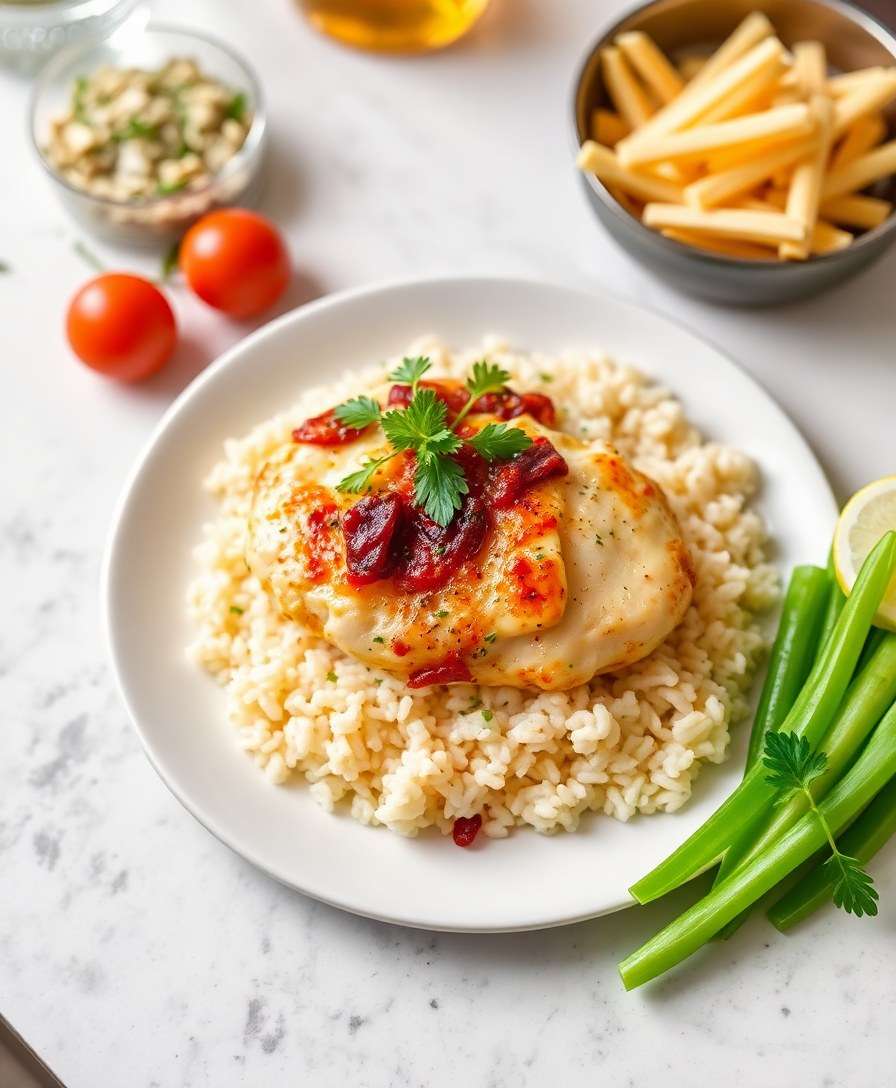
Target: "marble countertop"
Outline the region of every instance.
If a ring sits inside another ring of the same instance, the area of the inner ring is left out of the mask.
[[[90,273],[72,248],[79,235],[37,173],[22,131],[27,81],[1,75],[0,257],[12,270],[0,279],[5,384],[2,405],[5,456],[0,536],[5,623],[0,634],[4,701],[0,796],[0,1009],[71,1088],[262,1085],[385,1086],[691,1085],[698,1078],[735,1085],[870,1087],[892,1082],[896,996],[892,978],[896,898],[896,850],[874,863],[883,909],[876,923],[824,913],[786,940],[758,920],[651,988],[626,996],[614,965],[670,914],[667,903],[555,931],[489,937],[422,933],[352,917],[281,888],[216,842],[176,802],[145,760],[113,687],[99,630],[96,586],[111,509],[132,461],[161,412],[199,369],[244,332],[176,292],[184,340],[172,365],[149,383],[129,390],[97,379],[70,359],[60,319],[67,296]],[[571,165],[567,117],[570,74],[587,39],[623,5],[615,0],[503,0],[463,47],[426,59],[383,59],[344,51],[313,35],[289,0],[243,4],[193,0],[188,21],[239,45],[263,75],[273,130],[266,208],[286,229],[301,273],[281,309],[317,294],[388,277],[447,272],[504,272],[601,285],[670,314],[727,349],[774,394],[812,442],[841,498],[869,479],[893,471],[893,433],[896,252],[852,283],[814,301],[769,312],[725,310],[682,297],[648,276],[613,246],[590,216]],[[163,0],[157,15],[182,23],[184,5]]]

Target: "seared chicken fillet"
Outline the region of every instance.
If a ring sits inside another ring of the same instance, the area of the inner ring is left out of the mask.
[[[361,498],[338,491],[336,484],[365,460],[390,452],[378,428],[338,447],[288,443],[273,456],[257,478],[249,528],[247,560],[285,615],[307,625],[350,656],[413,681],[446,661],[461,662],[464,675],[450,677],[489,685],[564,690],[638,661],[660,644],[683,617],[691,599],[695,573],[676,521],[659,487],[605,444],[584,442],[544,426],[525,415],[513,421],[535,440],[546,437],[568,465],[568,474],[539,482],[503,508],[486,502],[488,522],[481,546],[437,589],[410,589],[397,577],[386,577],[366,585],[353,585],[347,569],[343,517]],[[400,489],[408,468],[399,457],[378,471],[372,484],[374,497]],[[495,419],[481,413],[468,418],[476,431]]]

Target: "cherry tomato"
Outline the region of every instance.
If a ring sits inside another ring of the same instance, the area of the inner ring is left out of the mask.
[[[159,289],[146,279],[135,275],[120,273],[104,273],[87,282],[73,297],[68,308],[66,322],[67,337],[74,352],[86,365],[99,372],[123,381],[139,381],[158,371],[170,358],[176,342],[176,321],[170,305]]]
[[[191,289],[209,305],[239,319],[251,317],[270,307],[284,291],[290,276],[289,256],[280,234],[266,218],[244,209],[232,208],[209,213],[193,225],[184,237],[180,249],[180,267]]]

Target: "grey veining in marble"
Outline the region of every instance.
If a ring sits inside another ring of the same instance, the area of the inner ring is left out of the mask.
[[[105,534],[126,471],[160,413],[194,373],[242,332],[174,289],[185,341],[169,369],[142,387],[127,390],[96,379],[68,357],[61,327],[65,300],[89,272],[70,248],[76,233],[36,174],[21,130],[27,87],[18,76],[0,75],[0,127],[8,154],[0,174],[0,256],[13,270],[0,278],[0,326],[3,330],[3,489],[0,516],[2,735],[0,782],[0,1008],[72,1088],[226,1088],[279,1084],[369,1088],[694,1085],[720,1082],[728,1088],[877,1088],[892,1084],[896,1051],[896,851],[874,863],[883,908],[876,922],[823,914],[786,940],[757,920],[653,987],[625,996],[614,964],[690,897],[562,930],[494,937],[427,934],[350,917],[280,888],[220,845],[182,810],[146,762],[111,683],[100,631],[96,589]],[[343,51],[311,34],[289,2],[249,4],[161,1],[158,16],[205,27],[240,45],[264,75],[274,136],[266,208],[285,226],[301,272],[283,308],[314,293],[392,276],[455,271],[509,272],[604,285],[682,319],[728,349],[772,391],[813,442],[841,495],[893,468],[895,256],[828,297],[780,311],[736,313],[685,300],[643,274],[603,237],[578,192],[565,129],[569,77],[588,36],[623,6],[619,2],[505,0],[469,44],[431,59],[388,60]]]

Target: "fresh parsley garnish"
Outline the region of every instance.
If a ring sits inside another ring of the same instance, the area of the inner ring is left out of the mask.
[[[72,110],[74,118],[82,124],[89,125],[89,121],[86,114],[85,99],[88,83],[87,77],[82,75],[75,78],[72,97]]]
[[[510,427],[505,423],[489,423],[480,431],[469,439],[469,443],[485,460],[508,459],[528,448],[532,443],[531,438],[520,429],[515,427]]]
[[[159,195],[169,195],[181,191],[186,187],[187,182],[184,178],[171,183],[164,183],[160,182],[156,187],[156,193]]]
[[[341,422],[352,428],[362,429],[375,422],[379,421],[381,416],[381,410],[377,401],[368,396],[359,396],[338,406],[334,411],[335,417]]]
[[[471,375],[467,378],[466,386],[473,398],[477,399],[487,393],[501,390],[506,384],[510,377],[510,373],[500,367],[485,360],[481,360],[473,363]]]
[[[446,427],[447,406],[432,389],[421,389],[416,391],[409,405],[404,409],[398,409],[387,412],[382,418],[383,431],[390,442],[397,451],[413,450],[419,455],[427,453],[453,453],[461,446],[461,439],[451,430]]]
[[[482,395],[503,389],[509,377],[508,372],[484,359],[474,363],[466,383],[468,398],[461,410],[449,422],[447,405],[432,388],[420,388],[419,383],[432,366],[427,356],[405,357],[389,375],[390,380],[410,385],[410,400],[406,407],[383,411],[375,400],[368,396],[359,396],[336,407],[333,414],[345,425],[360,429],[378,421],[393,452],[366,461],[361,468],[342,479],[337,486],[340,491],[354,494],[368,490],[379,467],[401,452],[414,452],[417,461],[414,477],[414,496],[416,502],[432,520],[443,527],[449,524],[469,490],[463,467],[452,457],[464,443],[456,429]],[[532,439],[522,430],[503,423],[489,423],[468,442],[485,460],[509,459],[531,445]]]
[[[365,461],[361,468],[343,478],[337,485],[338,490],[347,493],[360,493],[368,490],[374,475],[380,467],[397,454],[392,454]]]
[[[415,387],[422,377],[431,367],[430,361],[427,357],[420,356],[416,357],[405,357],[399,366],[389,374],[389,379],[396,382],[408,384]]]
[[[332,682],[333,683],[337,682],[338,678],[336,672],[330,669],[327,674],[326,678],[328,682]]]
[[[482,718],[487,722],[491,722],[494,716],[492,710],[485,708],[481,710]]]
[[[496,632],[492,632],[485,635],[483,640],[487,643],[492,643],[496,640],[497,636]]]
[[[827,765],[827,756],[823,751],[813,752],[807,738],[798,736],[792,732],[771,731],[765,737],[763,763],[770,772],[765,780],[784,794],[797,790],[804,794],[811,810],[820,823],[833,854],[825,864],[833,881],[832,898],[836,906],[859,917],[877,915],[879,896],[872,879],[856,858],[841,852],[838,848],[829,824],[817,805],[810,786],[811,782],[824,772]]]
[[[450,523],[456,511],[460,509],[463,497],[469,489],[462,467],[447,454],[424,451],[418,453],[418,462],[414,477],[415,498],[426,514],[439,525],[446,526]]]
[[[247,105],[247,99],[244,92],[237,92],[232,98],[229,103],[226,112],[226,117],[240,121],[244,118]]]
[[[156,136],[158,131],[158,127],[139,120],[136,118],[131,118],[123,128],[113,133],[111,137],[114,142],[121,142],[136,138],[152,138]]]

